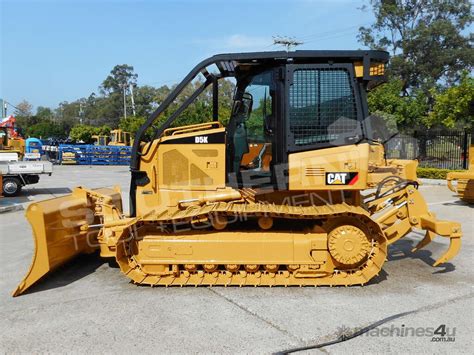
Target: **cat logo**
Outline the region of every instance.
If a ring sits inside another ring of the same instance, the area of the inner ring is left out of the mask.
[[[332,172],[330,173],[326,173],[326,185],[354,185],[358,180],[358,173],[356,172]]]
[[[208,142],[208,136],[196,136],[195,139],[195,143],[204,144],[202,143],[207,144]]]

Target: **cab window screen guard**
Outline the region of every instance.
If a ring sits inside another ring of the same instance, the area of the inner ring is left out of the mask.
[[[331,142],[336,142],[341,134],[353,132],[358,129],[358,114],[356,98],[348,69],[338,67],[334,68],[303,68],[294,70],[292,84],[289,88],[288,109],[289,133],[292,137],[293,144],[298,147],[313,145],[327,145]]]

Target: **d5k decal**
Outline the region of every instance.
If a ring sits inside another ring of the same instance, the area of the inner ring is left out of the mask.
[[[196,136],[195,139],[195,143],[206,143],[207,145],[208,141],[208,136]]]
[[[357,182],[358,178],[358,173],[356,172],[330,172],[326,173],[326,185],[353,185]]]

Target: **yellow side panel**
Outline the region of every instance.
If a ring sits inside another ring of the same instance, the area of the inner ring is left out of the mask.
[[[212,190],[225,187],[225,144],[165,144],[158,147],[158,185],[160,189],[184,190]]]
[[[367,177],[369,154],[369,145],[365,143],[364,144],[344,146],[289,154],[289,190],[359,190],[367,188]]]

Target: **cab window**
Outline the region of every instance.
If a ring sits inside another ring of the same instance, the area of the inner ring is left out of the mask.
[[[274,120],[274,105],[275,89],[273,79],[273,71],[269,70],[257,74],[240,84],[237,89],[234,105],[233,116],[231,120],[232,126],[232,140],[233,154],[232,168],[234,172],[250,171],[263,172],[269,172],[272,158],[272,147]]]

